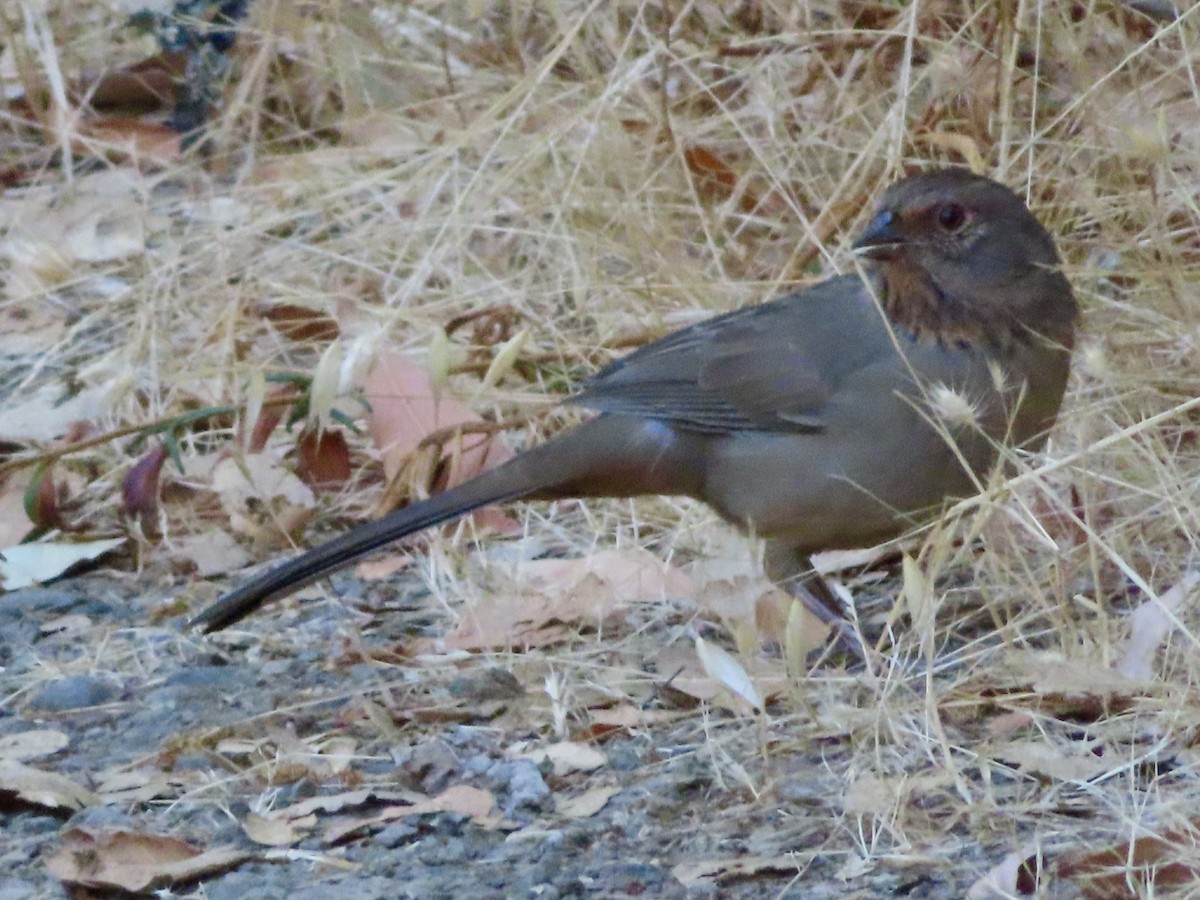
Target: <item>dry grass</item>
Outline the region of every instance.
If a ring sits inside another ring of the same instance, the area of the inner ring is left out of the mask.
[[[313,369],[324,344],[289,340],[260,310],[281,302],[320,312],[338,322],[351,370],[388,346],[422,359],[445,323],[484,306],[500,308],[530,333],[518,372],[475,395],[494,343],[471,344],[469,326],[453,336],[462,365],[451,386],[490,418],[529,414],[605,358],[600,351],[848,268],[847,243],[883,186],[908,169],[938,161],[970,162],[1021,191],[1056,237],[1086,314],[1072,385],[1050,448],[1016,479],[935,531],[918,557],[930,597],[911,582],[886,655],[862,678],[820,669],[783,696],[763,722],[715,716],[684,732],[720,776],[769,805],[781,780],[823,740],[847,750],[826,772],[834,851],[894,863],[964,840],[989,847],[1109,846],[1142,832],[1166,834],[1194,822],[1200,790],[1193,739],[1200,718],[1196,604],[1187,596],[1152,681],[1116,689],[1068,673],[1105,673],[1121,655],[1132,607],[1166,592],[1196,565],[1200,453],[1193,397],[1200,379],[1200,38],[1196,15],[1154,24],[1116,3],[526,3],[315,4],[260,0],[247,29],[210,149],[120,187],[121,204],[146,227],[146,253],[49,277],[9,261],[7,304],[67,304],[70,324],[15,387],[68,378],[101,388],[101,428],[116,429],[203,406],[243,402],[257,374]],[[529,512],[530,546],[491,550],[481,559],[638,542],[681,560],[704,555],[715,534],[708,511],[672,500]],[[630,662],[691,614],[680,609],[655,612],[629,633],[501,660],[537,685],[549,669],[565,683],[569,719],[597,696],[631,692],[646,672],[606,670],[613,653]],[[72,515],[98,529],[115,526],[113,491],[133,452],[127,440],[100,445],[63,463],[78,483]],[[439,540],[422,567],[449,611],[489,590],[490,567]],[[91,33],[51,13],[59,67],[68,79],[108,58],[124,33]],[[75,162],[73,180],[51,165],[24,194],[64,203],[92,196],[122,171]],[[219,525],[190,498],[169,508],[165,542],[145,549],[144,563],[159,567],[178,534]],[[365,513],[379,489],[371,468],[321,510],[322,523]],[[185,457],[194,461],[233,440],[230,419],[183,435]],[[31,133],[9,117],[13,155],[37,156]],[[865,614],[879,625],[888,612],[862,588]],[[940,608],[932,631],[920,630],[925,602]],[[114,296],[99,293],[99,275],[121,282]],[[553,702],[539,726],[551,734]]]

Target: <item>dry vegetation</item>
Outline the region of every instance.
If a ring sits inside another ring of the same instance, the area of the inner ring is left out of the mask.
[[[386,349],[446,372],[444,389],[492,421],[523,423],[506,437],[515,447],[572,413],[545,413],[546,402],[620,349],[696,319],[847,269],[847,244],[875,197],[897,175],[936,162],[965,163],[1011,184],[1055,235],[1086,312],[1074,375],[1056,434],[1045,455],[913,545],[918,565],[844,576],[882,653],[867,671],[822,667],[782,683],[779,629],[757,622],[751,588],[718,565],[748,564],[747,552],[700,506],[662,499],[521,510],[526,537],[471,550],[468,530],[432,538],[404,577],[428,579],[437,633],[453,631],[470,604],[522,591],[505,561],[646,548],[692,578],[693,595],[628,607],[601,628],[560,610],[543,648],[508,647],[494,632],[452,666],[433,637],[419,646],[372,635],[389,612],[344,626],[331,658],[375,659],[380,688],[344,699],[358,713],[313,718],[302,741],[329,728],[353,736],[359,752],[416,744],[446,727],[405,707],[464,671],[499,666],[529,693],[497,723],[504,734],[589,740],[604,732],[600,707],[638,709],[624,729],[696,754],[713,782],[690,815],[738,835],[747,821],[768,822],[766,892],[795,890],[822,855],[853,890],[870,872],[937,872],[953,897],[1010,853],[1045,863],[1094,897],[1187,892],[1200,864],[1199,627],[1190,578],[1200,535],[1200,17],[1150,18],[1118,2],[255,2],[207,142],[181,151],[144,124],[106,123],[55,101],[90,75],[151,54],[107,4],[31,3],[8,12],[0,75],[37,98],[1,118],[5,407],[22,409],[1,425],[7,520],[20,515],[21,495],[32,482],[43,521],[86,537],[136,536],[131,591],[170,597],[162,620],[213,599],[217,587],[182,575],[180,562],[231,569],[234,541],[203,557],[213,534],[232,535],[255,563],[372,513],[385,489],[376,444],[338,423],[353,474],[342,479],[338,449],[297,450],[301,425],[266,438],[264,471],[331,480],[309,500],[302,483],[254,498],[226,472],[250,439],[238,428],[248,403],[255,420],[280,373],[315,376],[311,413],[363,418],[352,386]],[[764,715],[728,712],[718,701],[656,723],[650,712],[679,712],[663,645],[692,653],[692,628],[762,673],[775,696]],[[186,786],[181,803],[222,803],[296,777],[285,767],[227,753],[232,778]],[[287,654],[298,612],[276,608],[234,639],[232,653]],[[186,475],[168,461],[157,478],[126,475],[138,459],[157,474],[150,426],[172,435]],[[218,735],[198,724],[178,745],[217,747],[219,739],[257,739],[263,718],[227,727]],[[126,631],[75,669],[122,668],[140,636]],[[946,872],[941,857],[975,847],[971,871]],[[402,494],[428,466],[398,466]],[[1012,866],[998,895],[1029,887]]]

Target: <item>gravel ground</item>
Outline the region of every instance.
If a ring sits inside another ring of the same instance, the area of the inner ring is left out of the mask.
[[[573,897],[956,897],[1014,846],[1000,828],[991,847],[969,838],[960,821],[931,821],[928,846],[900,845],[865,815],[846,815],[842,794],[855,749],[846,733],[805,716],[778,716],[764,723],[670,701],[665,690],[644,703],[664,714],[661,722],[588,734],[603,762],[559,768],[521,755],[520,748],[550,745],[541,683],[555,650],[493,656],[473,655],[434,665],[387,655],[406,636],[434,626],[418,585],[386,599],[392,610],[369,620],[337,603],[313,603],[260,615],[246,628],[218,641],[181,633],[182,616],[162,616],[164,591],[143,577],[88,576],[0,596],[1,740],[35,729],[63,733],[67,746],[26,764],[68,778],[93,793],[82,802],[45,804],[8,792],[3,810],[0,899],[73,896],[47,865],[75,831],[172,836],[203,850],[234,848],[245,858],[192,877],[160,880],[177,895],[216,898]],[[386,807],[387,792],[405,792],[409,801],[465,786],[485,790],[493,805],[485,815],[448,807],[369,825],[336,840],[324,829],[348,814],[362,820]],[[317,826],[289,843],[270,847],[249,837],[247,819],[320,796],[343,796],[356,790],[364,800],[319,813]],[[626,661],[673,637],[676,623],[657,620],[641,631],[584,640],[591,658]],[[312,751],[334,737],[349,741],[344,758]],[[847,692],[847,674],[831,669],[813,679]],[[598,794],[608,800],[579,812],[565,802]],[[362,594],[361,582],[339,575],[335,591]]]

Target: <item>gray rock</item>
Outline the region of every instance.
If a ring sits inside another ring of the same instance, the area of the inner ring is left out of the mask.
[[[115,699],[119,693],[118,687],[98,677],[85,675],[63,677],[47,684],[28,703],[31,708],[54,712],[59,712],[101,705]]]

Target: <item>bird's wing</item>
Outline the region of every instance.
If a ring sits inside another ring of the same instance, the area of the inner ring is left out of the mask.
[[[739,310],[689,327],[641,348],[597,373],[570,402],[596,410],[658,419],[689,430],[718,433],[740,430],[783,431],[815,431],[823,428],[822,414],[835,388],[863,355],[853,347],[847,348],[845,337],[833,342],[829,333],[862,320],[866,292],[857,276],[834,279],[759,306]]]

